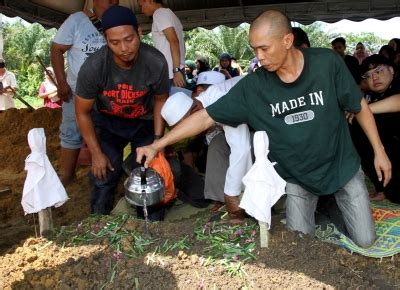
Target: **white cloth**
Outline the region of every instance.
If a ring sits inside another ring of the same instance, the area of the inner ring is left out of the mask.
[[[53,206],[58,207],[65,203],[68,199],[67,193],[49,160],[46,154],[46,139],[43,128],[34,128],[29,131],[28,136],[28,142],[32,152],[25,160],[25,169],[27,172],[27,177],[24,184],[22,200],[21,203],[23,207],[25,214],[36,213],[46,208]]]
[[[185,43],[183,37],[183,27],[178,17],[168,8],[163,8],[161,7],[156,10],[153,15],[152,32],[152,38],[154,42],[154,46],[164,55],[166,59],[168,64],[169,74],[169,79],[173,79],[173,63],[171,51],[169,42],[166,37],[163,31],[164,30],[171,27],[174,28],[179,41],[180,57],[180,68],[184,68],[185,64]]]
[[[201,102],[204,108],[205,108],[216,102],[220,98],[229,92],[229,90],[241,80],[244,76],[238,76],[211,86],[205,91],[200,94],[196,99]],[[224,125],[217,123],[217,127],[207,131],[206,136],[207,144],[209,145],[214,137],[221,132],[221,127],[224,127]]]
[[[242,178],[250,168],[252,164],[251,156],[250,133],[247,124],[241,124],[237,128],[221,124],[224,131],[226,140],[230,148],[229,162],[229,166],[227,170],[224,189],[224,193],[230,196],[238,196],[243,189]],[[207,107],[229,92],[230,89],[240,81],[243,77],[239,76],[211,86],[205,91],[195,98],[203,104],[203,107]]]
[[[15,104],[13,98],[13,93],[9,92],[5,92],[2,94],[0,94],[0,110],[6,110],[10,108],[15,108]],[[1,76],[0,77],[0,82],[2,82],[3,88],[5,88],[9,86],[15,89],[17,88],[16,78],[15,77],[14,73],[11,72],[5,69],[5,73]]]
[[[231,88],[237,84],[240,80],[244,78],[244,76],[239,76],[232,78],[217,84],[211,86],[205,91],[200,94],[196,99],[200,101],[203,105],[203,107],[207,107],[214,103],[218,100],[223,96],[227,94]]]
[[[67,81],[73,92],[75,92],[77,77],[81,66],[88,57],[106,44],[106,42],[103,36],[94,26],[86,14],[80,11],[70,15],[59,28],[53,42],[63,45],[70,45],[71,47],[67,52],[68,67],[67,74]]]
[[[245,210],[250,215],[259,221],[267,223],[269,229],[271,224],[271,208],[285,192],[286,181],[279,176],[274,167],[275,164],[271,163],[268,158],[269,149],[269,140],[265,131],[257,131],[254,135],[254,150],[256,159],[254,164],[243,179],[245,190],[239,206]]]

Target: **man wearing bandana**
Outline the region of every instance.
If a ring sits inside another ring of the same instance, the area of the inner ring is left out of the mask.
[[[162,135],[164,131],[164,122],[160,114],[161,108],[166,100],[170,89],[170,84],[168,76],[168,67],[165,57],[155,48],[140,42],[136,17],[130,9],[120,6],[113,6],[103,13],[102,22],[102,28],[108,45],[99,50],[86,60],[79,71],[76,92],[76,100],[75,107],[78,125],[84,139],[88,146],[92,156],[92,175],[94,182],[91,199],[92,214],[109,214],[113,206],[114,192],[122,172],[123,149],[130,143],[133,148],[151,143]],[[155,209],[152,213],[148,207],[149,217],[152,221],[162,219],[162,209]]]

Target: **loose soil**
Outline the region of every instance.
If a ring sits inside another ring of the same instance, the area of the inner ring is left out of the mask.
[[[400,255],[380,260],[349,253],[335,245],[324,243],[314,238],[287,231],[279,221],[281,216],[274,216],[269,248],[260,248],[257,234],[256,239],[255,260],[247,261],[235,275],[230,275],[228,268],[217,261],[211,264],[206,263],[206,244],[195,239],[194,228],[209,217],[207,212],[194,217],[173,223],[163,222],[151,224],[150,230],[157,239],[160,248],[167,241],[176,242],[187,236],[191,246],[186,249],[176,249],[162,253],[154,251],[154,247],[146,248],[143,253],[133,256],[126,254],[122,249],[114,249],[115,240],[110,236],[89,241],[79,241],[79,232],[82,224],[91,224],[94,232],[105,225],[110,217],[99,218],[94,221],[89,215],[89,201],[90,187],[87,179],[88,167],[82,167],[78,169],[76,182],[66,188],[70,199],[64,206],[53,210],[53,217],[57,230],[55,235],[47,239],[35,237],[37,220],[31,215],[25,216],[20,203],[23,186],[25,180],[24,161],[30,151],[27,141],[27,134],[30,128],[44,127],[47,138],[47,153],[51,162],[57,171],[59,170],[58,158],[59,150],[58,129],[61,117],[60,111],[42,108],[32,112],[25,109],[12,109],[0,114],[0,226],[0,289],[49,289],[97,289],[101,288],[158,289],[209,289],[220,288],[225,289],[292,288],[400,288]],[[143,221],[129,218],[115,229],[115,233],[144,233]],[[132,244],[132,235],[126,242]],[[255,223],[249,219],[247,223]]]

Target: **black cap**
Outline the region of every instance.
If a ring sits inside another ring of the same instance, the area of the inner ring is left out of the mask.
[[[225,59],[231,60],[231,55],[228,53],[222,53],[220,56],[220,60]]]
[[[389,59],[382,55],[376,54],[374,54],[364,59],[361,65],[361,73],[363,74],[372,69],[375,69],[377,66],[382,65],[388,65],[392,67],[394,67],[394,66],[393,62],[389,60]]]
[[[127,25],[131,25],[135,27],[138,27],[138,23],[135,15],[132,10],[126,7],[115,5],[116,6],[112,6],[105,11],[102,16],[102,21],[101,25],[104,32],[108,29],[119,26]]]

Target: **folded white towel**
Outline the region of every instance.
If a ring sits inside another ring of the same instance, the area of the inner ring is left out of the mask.
[[[286,181],[281,178],[277,173],[274,167],[275,164],[271,163],[268,158],[269,148],[269,140],[265,131],[257,131],[254,135],[254,151],[256,159],[254,164],[244,177],[242,180],[245,186],[245,190],[240,205],[246,212],[257,220],[268,224],[268,228],[270,228],[271,222],[271,208],[285,192]]]
[[[53,206],[59,207],[67,201],[68,197],[64,187],[51,164],[46,154],[46,137],[43,128],[34,128],[29,131],[28,136],[28,142],[32,152],[25,160],[25,169],[27,172],[27,177],[25,181],[21,203],[23,207],[25,214],[36,213],[46,208]]]

